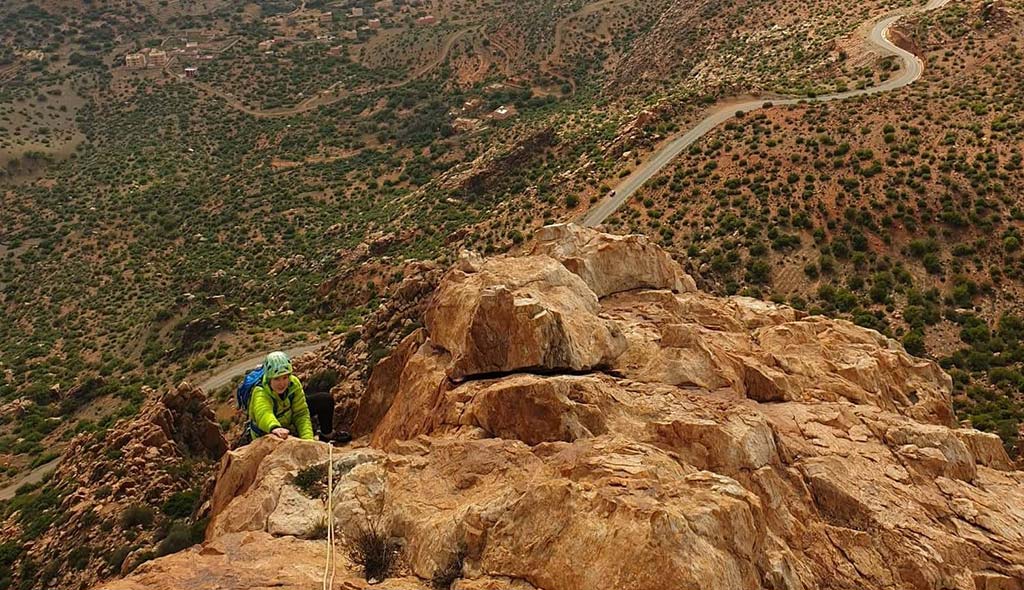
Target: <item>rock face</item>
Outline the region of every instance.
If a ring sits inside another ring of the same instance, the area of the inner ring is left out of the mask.
[[[273,588],[284,590],[309,590],[320,587],[327,550],[323,541],[300,540],[293,537],[274,537],[266,533],[249,532],[228,534],[202,546],[197,546],[168,558],[142,564],[130,578],[108,583],[98,587],[104,590],[151,590],[159,588],[172,588],[196,590]],[[426,586],[414,579],[389,579],[385,583],[372,586],[377,590],[426,590]],[[335,587],[349,590],[368,587],[365,581],[359,580],[342,570],[338,572]],[[191,562],[199,567],[190,567]],[[181,565],[169,568],[173,564]]]
[[[375,405],[364,398],[371,367],[377,357],[376,350],[392,351],[404,336],[409,334],[422,319],[427,296],[435,290],[443,272],[434,262],[412,261],[402,267],[402,282],[387,289],[385,302],[372,313],[357,330],[334,338],[316,355],[306,355],[294,360],[296,371],[302,376],[332,373],[338,376],[338,381],[330,391],[336,401],[335,424],[350,425],[350,431],[364,434],[372,428],[390,405],[391,400],[381,400],[377,405],[379,414],[368,410]],[[385,272],[384,266],[377,268],[370,259],[361,257],[357,266],[371,276],[378,277]],[[368,278],[357,275],[346,275],[338,281],[345,284],[365,284]],[[381,370],[373,376],[379,383],[393,378],[395,372]],[[323,286],[322,296],[341,288],[332,281]],[[393,366],[399,359],[393,352],[390,362]],[[355,420],[358,411],[361,423]]]
[[[896,341],[846,322],[807,316],[790,308],[745,298],[719,299],[699,292],[672,258],[640,237],[617,238],[570,226],[546,228],[530,255],[521,258],[465,259],[444,275],[425,312],[424,328],[413,332],[374,370],[355,419],[370,445],[334,451],[333,519],[341,536],[351,536],[371,521],[403,542],[405,588],[418,588],[461,553],[465,559],[455,588],[559,590],[697,588],[762,589],[1024,589],[1024,473],[1015,470],[996,436],[956,427],[950,406],[951,379],[931,362],[909,356]],[[324,545],[298,539],[318,536],[328,512],[322,497],[304,493],[295,481],[300,470],[327,462],[327,447],[320,443],[262,440],[225,456],[218,475],[206,548],[154,561],[131,578],[104,588],[243,588],[252,584],[226,574],[294,551],[294,567],[276,578],[275,587],[298,588],[318,583]],[[365,587],[352,564],[342,561],[346,587]],[[229,550],[241,556],[224,562]]]

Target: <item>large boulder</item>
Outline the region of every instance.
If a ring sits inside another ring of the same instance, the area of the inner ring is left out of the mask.
[[[454,269],[445,276],[425,314],[425,324],[433,345],[449,352],[453,356],[448,371],[449,377],[456,381],[482,374],[505,373],[520,370],[551,371],[582,371],[608,365],[625,349],[625,341],[616,324],[600,318],[598,298],[582,279],[551,258],[544,256],[520,258],[500,258],[489,260],[470,270]]]
[[[615,236],[571,224],[558,224],[544,227],[538,232],[532,254],[547,256],[559,261],[575,274],[579,275],[593,292],[600,298],[617,293],[645,288],[652,289],[667,289],[679,293],[697,291],[695,282],[669,254],[642,235]]]

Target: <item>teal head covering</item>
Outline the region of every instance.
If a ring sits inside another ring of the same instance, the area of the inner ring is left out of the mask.
[[[291,374],[293,370],[291,362],[286,353],[280,351],[276,351],[268,354],[265,359],[263,365],[266,378],[271,379],[285,375]]]

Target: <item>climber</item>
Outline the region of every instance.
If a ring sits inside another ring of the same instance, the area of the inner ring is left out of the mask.
[[[293,374],[291,361],[284,352],[276,351],[268,354],[262,364],[262,377],[254,372],[250,374],[259,379],[252,388],[248,402],[249,434],[253,439],[269,434],[285,439],[293,435],[305,440],[314,440],[314,419],[318,427],[320,440],[332,441],[345,443],[351,440],[351,436],[345,431],[333,432],[334,399],[330,392],[315,392],[307,395],[297,377]]]

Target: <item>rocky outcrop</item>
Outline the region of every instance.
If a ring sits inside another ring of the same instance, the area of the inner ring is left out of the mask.
[[[274,537],[266,533],[250,532],[224,535],[209,543],[189,549],[172,557],[144,564],[128,579],[110,582],[101,586],[102,590],[151,590],[159,588],[173,588],[185,590],[274,588],[281,590],[308,590],[321,587],[321,581],[327,550],[323,541],[303,540],[288,536]],[[335,579],[335,587],[350,590],[373,588],[377,590],[425,590],[429,587],[415,579],[390,579],[372,586],[348,572],[341,569]]]
[[[474,161],[469,169],[452,174],[442,180],[442,187],[456,186],[467,198],[476,198],[508,181],[522,170],[525,164],[558,143],[559,139],[554,128],[543,128],[508,144],[495,145],[492,150],[480,156]]]
[[[505,373],[518,370],[580,371],[608,365],[625,351],[625,339],[615,323],[599,317],[598,299],[582,279],[548,256],[531,256],[517,259],[495,258],[467,271],[456,269],[446,276],[425,315],[425,324],[433,345],[448,352],[452,358],[448,376],[455,380],[486,373]]]
[[[32,494],[23,493],[16,508],[3,525],[2,536],[6,547],[19,553],[16,582],[23,588],[85,588],[103,578],[122,573],[146,557],[151,557],[157,544],[166,535],[171,520],[159,510],[173,494],[186,491],[204,478],[211,464],[226,452],[227,444],[202,391],[185,383],[160,395],[147,388],[142,392],[149,399],[134,418],[122,421],[104,434],[81,434],[71,442],[53,476]],[[134,518],[125,518],[128,510],[136,510]],[[11,551],[5,559],[13,559]]]
[[[716,298],[699,292],[671,257],[639,237],[616,238],[573,227],[546,228],[529,256],[463,260],[445,274],[425,310],[424,328],[413,332],[375,370],[356,417],[369,442],[329,454],[326,444],[266,439],[225,455],[218,477],[206,547],[152,562],[136,575],[107,588],[188,588],[187,580],[219,579],[219,587],[248,587],[225,571],[261,565],[260,555],[297,554],[273,585],[294,589],[319,583],[324,547],[314,543],[328,517],[323,490],[308,485],[309,467],[332,465],[335,481],[330,519],[347,539],[371,523],[402,542],[404,587],[416,588],[462,555],[459,589],[510,588],[556,590],[689,588],[854,589],[1020,588],[1024,577],[1024,473],[1015,470],[996,436],[956,427],[950,406],[951,379],[933,363],[908,355],[898,343],[870,330],[744,297]],[[344,587],[363,588],[357,569],[342,555]],[[235,550],[237,566],[222,557]]]

